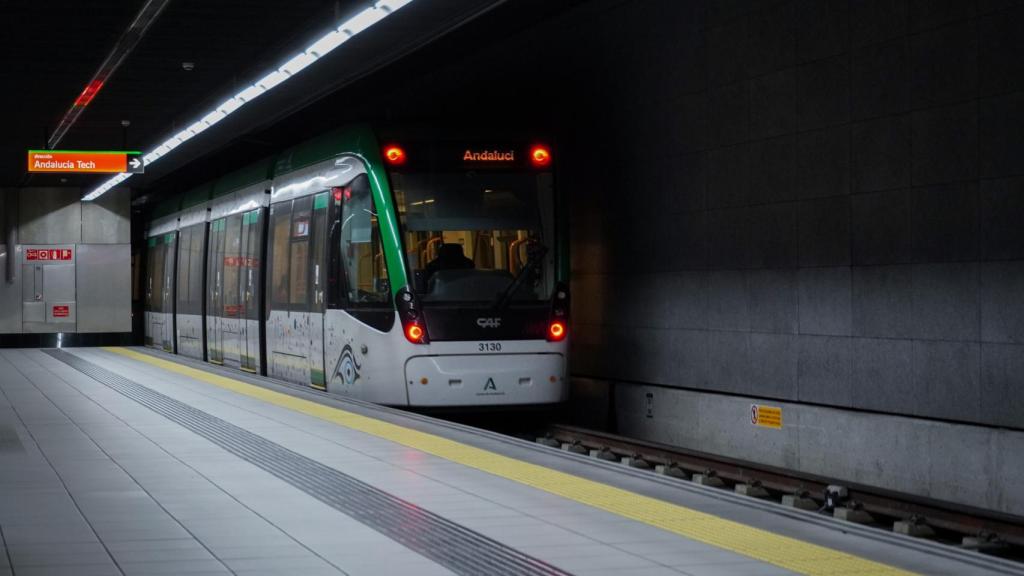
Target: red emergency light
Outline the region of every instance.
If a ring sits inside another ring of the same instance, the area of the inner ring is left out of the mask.
[[[73,106],[82,107],[87,106],[93,99],[102,87],[104,83],[99,78],[90,82],[75,101]]]
[[[383,155],[387,162],[392,165],[401,165],[405,163],[406,159],[406,153],[402,148],[396,145],[391,145],[386,147],[385,147]]]
[[[551,161],[551,154],[549,148],[539,145],[533,147],[530,152],[530,160],[533,166],[538,167],[544,167],[549,165]]]

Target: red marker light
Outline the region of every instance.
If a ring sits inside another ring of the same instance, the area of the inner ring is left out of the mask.
[[[405,330],[406,339],[413,343],[422,343],[422,339],[424,335],[424,331],[422,327],[417,324],[409,324]]]
[[[343,196],[343,189],[338,187],[334,187],[333,189],[332,187],[333,196],[334,200],[339,202],[342,200]]]
[[[540,167],[548,166],[551,161],[551,155],[549,149],[543,146],[534,146],[530,152],[530,160],[533,166]]]
[[[554,321],[549,325],[548,336],[548,341],[560,341],[564,339],[566,332],[565,324],[560,321]]]
[[[394,165],[400,165],[404,164],[406,160],[406,156],[405,152],[400,146],[387,146],[384,150],[384,157],[389,164]]]
[[[99,78],[89,83],[75,101],[73,106],[83,107],[87,106],[93,99],[102,87],[104,83]]]

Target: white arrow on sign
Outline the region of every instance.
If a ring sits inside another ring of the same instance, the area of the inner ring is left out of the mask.
[[[129,162],[132,168],[139,168],[142,164],[142,162],[137,158],[132,158]]]

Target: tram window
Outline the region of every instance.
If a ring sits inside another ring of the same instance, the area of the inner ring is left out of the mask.
[[[414,289],[423,296],[423,302],[471,302],[492,301],[509,287],[528,262],[531,251],[546,243],[548,249],[544,260],[510,297],[516,301],[546,299],[552,288],[554,275],[554,253],[551,242],[554,237],[553,202],[550,177],[526,172],[502,172],[468,171],[464,172],[392,173],[391,179],[403,229],[407,261],[412,275]]]
[[[309,259],[310,253],[309,249],[310,237],[312,196],[294,200],[291,230],[290,261],[290,270],[289,274],[290,284],[289,303],[294,306],[308,303],[309,276],[310,264]]]
[[[272,207],[270,212],[272,241],[271,250],[271,268],[268,275],[270,282],[271,302],[278,308],[286,306],[289,300],[289,249],[291,225],[291,204],[287,202]]]
[[[363,174],[354,179],[349,186],[350,193],[343,202],[340,238],[341,250],[348,301],[351,305],[388,303],[390,295],[390,291],[378,220],[367,175]]]

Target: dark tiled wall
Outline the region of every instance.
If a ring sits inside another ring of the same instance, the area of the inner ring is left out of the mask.
[[[558,36],[565,58],[551,65],[576,76],[560,105],[578,114],[563,118],[563,182],[573,195],[574,372],[581,375],[1024,428],[1024,4],[991,0],[799,0],[794,2],[637,0],[588,10]]]

